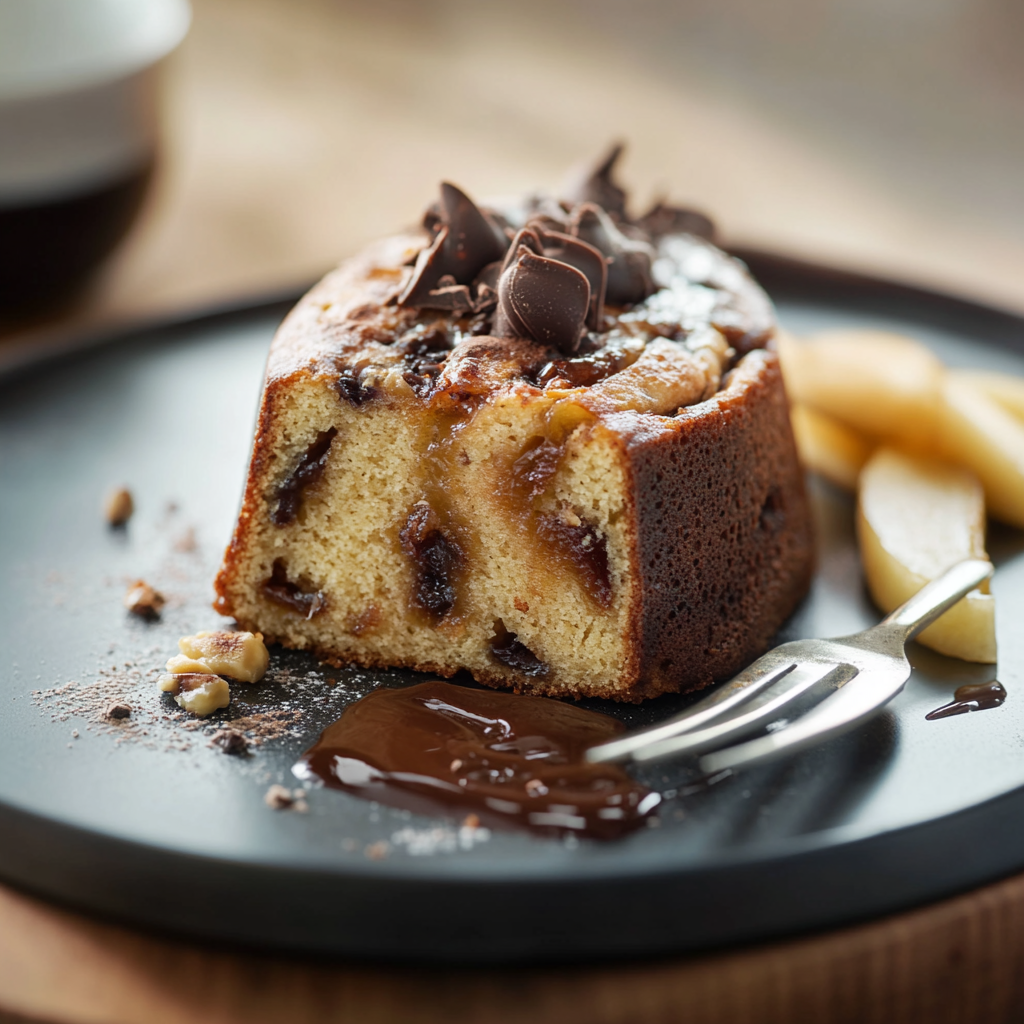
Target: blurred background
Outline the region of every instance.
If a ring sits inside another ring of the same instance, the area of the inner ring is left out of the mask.
[[[620,172],[638,208],[660,193],[709,211],[727,240],[941,287],[1024,312],[1024,60],[1024,4],[1013,0],[522,0],[514,4],[465,0],[192,0],[192,30],[163,66],[162,142],[151,188],[129,237],[76,304],[55,317],[7,326],[7,346],[245,299],[304,285],[370,239],[416,220],[444,177],[480,197],[557,184],[568,167],[621,138],[629,144]]]

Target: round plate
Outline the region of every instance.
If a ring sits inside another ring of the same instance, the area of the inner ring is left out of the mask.
[[[610,843],[468,828],[455,818],[415,816],[321,788],[308,793],[308,812],[270,810],[263,799],[269,784],[297,785],[290,765],[347,703],[383,683],[402,685],[412,674],[327,669],[305,655],[275,650],[266,682],[233,688],[232,707],[209,722],[189,721],[153,682],[180,635],[218,626],[210,582],[233,522],[243,481],[267,344],[286,306],[276,304],[141,332],[0,380],[0,789],[0,875],[8,881],[85,910],[198,937],[361,956],[470,962],[618,957],[700,949],[835,925],[942,897],[1024,867],[1024,702],[1019,695],[1024,655],[1024,534],[993,526],[988,545],[995,563],[1001,679],[1010,696],[1000,709],[935,721],[924,720],[959,684],[996,678],[996,668],[958,662],[910,645],[914,673],[904,691],[870,724],[784,762],[699,785],[689,764],[667,764],[637,774],[665,794],[658,825]],[[933,346],[947,362],[1024,372],[1024,320],[947,297],[747,252],[791,330],[860,325],[907,331]],[[779,638],[849,634],[879,618],[862,589],[850,497],[812,479],[821,557],[813,591]],[[139,577],[156,586],[169,600],[159,622],[129,617],[120,603],[127,583]],[[673,714],[691,698],[660,698],[638,708],[589,702],[635,726]],[[104,494],[122,482],[135,494],[136,512],[126,531],[108,529],[101,513]],[[252,731],[254,745],[248,757],[227,756],[209,741],[225,719]],[[131,718],[110,722],[102,713],[116,699],[132,705]]]

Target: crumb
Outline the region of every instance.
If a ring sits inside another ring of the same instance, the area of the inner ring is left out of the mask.
[[[275,810],[290,810],[300,813],[308,812],[308,804],[306,803],[304,790],[297,788],[294,792],[279,784],[274,784],[269,787],[264,797],[264,802],[271,808]]]
[[[79,732],[77,729],[73,729],[72,732],[72,737],[76,739],[79,738]]]
[[[453,773],[457,772],[463,765],[462,759],[455,758],[449,765],[449,770]]]
[[[540,779],[533,778],[527,781],[525,785],[525,789],[528,795],[533,796],[540,796],[548,793],[548,789]]]
[[[384,840],[379,841],[365,846],[364,854],[368,858],[375,861],[385,859],[388,855],[390,851],[390,844]]]
[[[480,828],[480,818],[475,814],[472,813],[467,815],[463,822],[464,827],[472,829]]]
[[[248,752],[248,744],[244,735],[235,729],[225,728],[217,731],[211,738],[211,743],[219,747],[225,754],[244,754]]]
[[[108,706],[104,713],[105,718],[114,720],[125,719],[130,717],[132,710],[131,706],[124,703],[116,702]]]
[[[133,514],[134,506],[132,495],[127,489],[122,487],[113,491],[109,494],[105,504],[105,516],[109,525],[113,527],[121,527],[125,526]]]
[[[218,676],[210,673],[189,672],[177,674],[164,674],[159,677],[157,684],[159,690],[173,694],[175,702],[185,710],[203,718],[219,709],[227,707],[230,702],[230,690],[227,683]]]
[[[162,594],[157,591],[144,581],[140,579],[133,582],[124,597],[124,605],[128,611],[144,619],[153,620],[159,617],[160,612],[166,602]]]
[[[529,603],[518,597],[514,598],[514,607],[519,611],[525,613],[529,611]]]
[[[190,526],[172,543],[173,550],[180,553],[189,553],[194,552],[198,547],[194,527]]]

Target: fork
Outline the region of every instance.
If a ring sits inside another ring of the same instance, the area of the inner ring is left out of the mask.
[[[922,589],[880,623],[857,634],[831,639],[806,639],[786,643],[770,651],[709,696],[668,721],[590,748],[584,758],[591,763],[622,761],[648,762],[685,754],[700,755],[699,768],[708,775],[765,762],[806,748],[847,731],[866,720],[900,692],[912,672],[904,650],[905,644],[992,574],[994,568],[988,561],[971,559],[958,563]],[[727,744],[766,727],[767,734],[733,745]]]

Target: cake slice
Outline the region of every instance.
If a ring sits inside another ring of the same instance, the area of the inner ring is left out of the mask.
[[[630,222],[610,176],[612,159],[561,200],[533,197],[514,208],[482,209],[448,183],[418,232],[385,239],[325,277],[290,313],[273,341],[243,505],[216,584],[218,610],[271,641],[311,650],[329,663],[409,667],[448,676],[466,669],[481,683],[554,696],[597,696],[627,701],[700,687],[733,674],[762,650],[808,589],[813,557],[810,520],[776,353],[772,305],[740,264],[691,231],[708,231],[706,218],[664,206]]]

